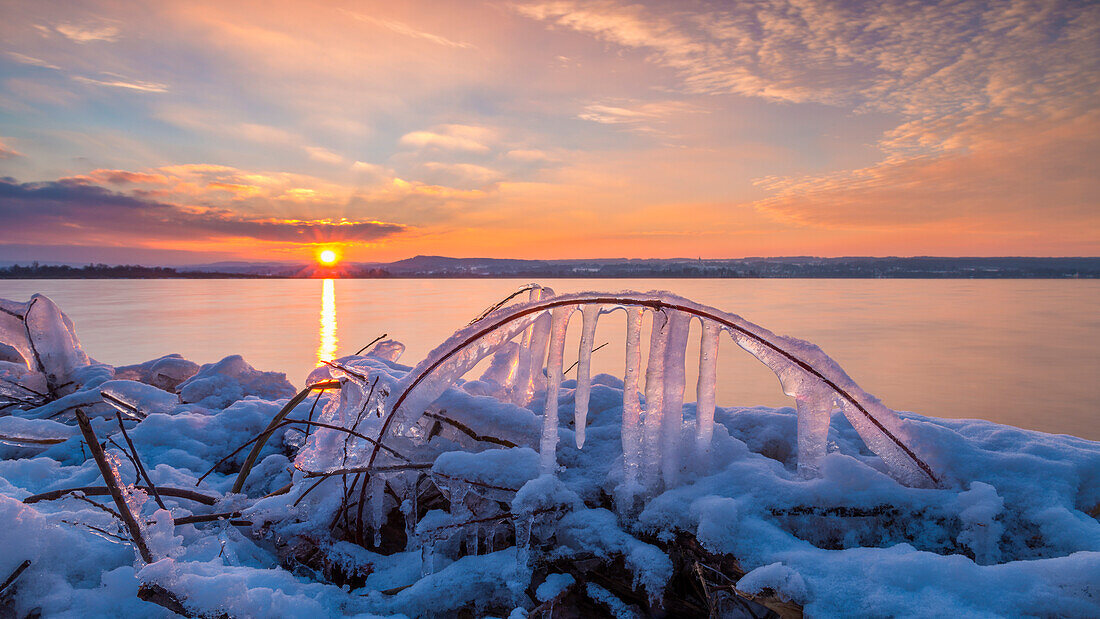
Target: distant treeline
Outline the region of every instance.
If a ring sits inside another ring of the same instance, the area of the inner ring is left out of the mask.
[[[137,265],[121,265],[111,266],[104,264],[90,264],[80,267],[65,265],[41,265],[36,262],[26,266],[17,264],[4,268],[0,268],[0,279],[151,279],[174,278],[246,278],[265,277],[248,274],[232,274],[209,272],[179,271],[173,268],[161,267],[149,267]]]

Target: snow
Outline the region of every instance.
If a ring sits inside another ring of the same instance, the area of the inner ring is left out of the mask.
[[[557,597],[575,583],[575,578],[569,574],[556,573],[548,575],[542,584],[540,584],[536,590],[536,599],[541,602],[545,602],[553,599]]]
[[[522,615],[545,602],[583,596],[615,617],[642,616],[658,607],[680,569],[677,540],[692,536],[711,557],[734,557],[743,572],[725,575],[741,592],[795,602],[810,616],[1100,616],[1100,443],[973,420],[949,420],[893,411],[862,390],[814,345],[773,334],[725,313],[719,316],[740,330],[680,309],[628,306],[624,380],[579,367],[576,381],[561,379],[568,316],[579,307],[582,362],[596,340],[598,316],[620,308],[532,288],[531,299],[499,308],[471,324],[413,368],[396,363],[404,346],[392,339],[314,371],[309,382],[337,378],[342,387],[302,399],[285,418],[320,421],[378,439],[401,392],[409,391],[376,460],[372,441],[331,428],[279,427],[264,445],[240,494],[229,494],[251,444],[295,394],[283,375],[255,370],[237,355],[201,367],[174,354],[120,369],[96,362],[80,348],[74,325],[44,296],[25,303],[0,300],[0,451],[0,582],[26,559],[32,562],[2,599],[18,615],[172,617],[164,607],[138,599],[139,587],[156,584],[172,592],[195,614],[259,617]],[[722,331],[778,372],[795,408],[717,406],[712,381]],[[76,406],[90,415],[156,560],[146,566],[138,560],[119,521],[89,501],[114,508],[109,497],[86,492],[24,504],[32,494],[104,484],[71,419]],[[155,485],[213,496],[214,506],[166,494],[164,511],[143,492],[114,415],[121,405],[126,429]],[[684,403],[687,325],[702,320],[697,403]],[[583,574],[582,564],[619,565],[638,594],[628,602]],[[942,481],[931,485],[888,433],[926,460]],[[644,314],[655,320],[644,387],[641,340]],[[339,516],[363,500],[363,541]],[[628,293],[694,310],[701,307],[663,293]],[[175,524],[181,517],[232,512],[214,522]],[[509,320],[509,316],[549,299],[562,305]],[[454,348],[496,321],[502,323],[460,352]],[[491,367],[477,380],[462,381],[487,356]],[[343,467],[361,467],[355,474],[315,477]],[[801,359],[818,374],[790,362],[777,348]],[[860,403],[862,411],[826,383],[826,379]]]

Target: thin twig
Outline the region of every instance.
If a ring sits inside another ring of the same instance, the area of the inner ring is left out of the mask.
[[[132,540],[109,532],[99,527],[87,523],[77,522],[62,519],[60,522],[74,526],[83,526],[105,537],[113,538],[124,544],[131,544]]]
[[[43,398],[47,398],[50,397],[46,394],[39,392],[13,380],[5,379],[0,378],[0,381],[7,383]]]
[[[31,561],[29,559],[23,561],[8,577],[0,586],[0,594],[1,596],[30,565]]]
[[[432,468],[433,464],[429,463],[410,463],[399,465],[377,466],[350,467],[345,469],[338,469],[326,472],[318,471],[303,471],[305,474],[305,478],[328,477],[360,473],[391,472],[395,471],[422,470]]]
[[[130,416],[135,420],[140,421],[147,418],[147,414],[135,407],[107,393],[101,391],[100,395],[103,400],[118,411],[126,414]]]
[[[366,350],[376,343],[380,341],[389,334],[383,333],[377,337],[354,354],[357,356],[361,354]]]
[[[261,434],[244,462],[231,490],[232,494],[240,492],[249,473],[263,447],[283,419],[300,403],[305,399],[312,390],[320,388],[339,388],[342,384],[337,380],[328,380],[308,385],[291,399],[272,419],[267,429]]]
[[[325,390],[323,388],[318,390],[317,395],[310,409],[307,420],[311,423],[313,420],[313,416],[317,405],[319,401]],[[308,440],[310,434],[311,428],[310,426],[307,426],[305,432],[304,440]]]
[[[341,364],[331,361],[323,361],[321,362],[344,373],[359,379],[365,382],[368,378],[366,375],[351,369]]]
[[[236,511],[232,512],[225,512],[209,514],[187,516],[174,519],[174,524],[179,525],[218,521],[222,519],[232,519],[241,516],[241,512]]]
[[[579,359],[576,361],[563,372],[563,375],[569,372],[576,367],[579,363]],[[594,348],[590,351],[593,353],[607,346],[610,342],[606,342]]]
[[[324,476],[307,489],[296,499],[292,505],[296,507],[306,496],[322,483],[332,476]]]
[[[359,433],[351,431],[344,427],[320,422],[310,422],[302,420],[284,420],[273,429],[295,424],[303,424],[309,426],[314,426],[348,433],[375,445],[377,441]],[[195,485],[197,486],[204,479],[212,473],[220,465],[250,445],[262,439],[263,435],[256,437],[242,445],[219,461],[199,478]],[[394,456],[406,461],[410,461],[408,457],[384,445],[383,449]]]
[[[140,474],[145,480],[151,490],[156,502],[161,509],[167,509],[162,500],[140,459],[139,455],[124,426],[121,415],[117,410],[116,417],[122,434],[132,453],[134,462]]]
[[[68,440],[68,438],[43,438],[19,437],[4,435],[0,435],[0,441],[17,443],[49,445],[59,444]]]
[[[73,492],[80,492],[88,496],[104,496],[110,494],[110,490],[105,486],[86,486],[52,491],[38,494],[23,499],[23,503],[32,504],[40,501],[55,500],[63,497]],[[185,499],[209,506],[218,503],[219,497],[207,495],[187,489],[160,486],[157,490],[160,494],[168,497]],[[138,489],[151,492],[150,486],[137,486]]]
[[[109,514],[113,517],[122,520],[121,515],[117,512],[109,507],[95,502],[80,494],[75,492],[70,494],[71,498],[81,500]]]
[[[530,283],[521,287],[497,303],[489,307],[482,312],[474,319],[467,324],[467,326],[471,325],[483,319],[490,314],[504,305],[512,299],[526,291],[534,289],[542,289],[541,285],[534,283]]]
[[[117,443],[112,437],[108,437],[106,441],[121,452],[131,464],[134,470],[135,478],[133,485],[138,485],[141,481],[141,477],[140,473],[137,469],[137,465],[136,463],[128,451]]]
[[[147,563],[153,563],[153,556],[145,542],[138,523],[134,517],[127,504],[119,483],[108,463],[104,452],[86,414],[81,410],[77,408],[76,417],[81,430],[97,464],[123,521],[126,525],[142,559]]]
[[[449,425],[477,441],[489,442],[509,448],[517,447],[516,443],[494,437],[480,435],[472,429],[458,421],[442,415],[447,411],[442,410],[438,413],[425,412],[424,416]]]

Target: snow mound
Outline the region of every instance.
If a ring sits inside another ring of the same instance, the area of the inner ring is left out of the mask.
[[[296,392],[283,373],[257,371],[239,355],[231,355],[216,363],[203,365],[198,372],[180,384],[177,389],[181,400],[186,403],[194,403],[206,408],[215,409],[223,408],[247,396],[255,396],[267,399],[289,398]]]

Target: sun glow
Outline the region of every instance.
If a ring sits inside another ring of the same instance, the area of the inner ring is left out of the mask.
[[[328,249],[324,249],[318,255],[318,260],[322,265],[331,266],[337,262],[339,258],[335,251]]]

